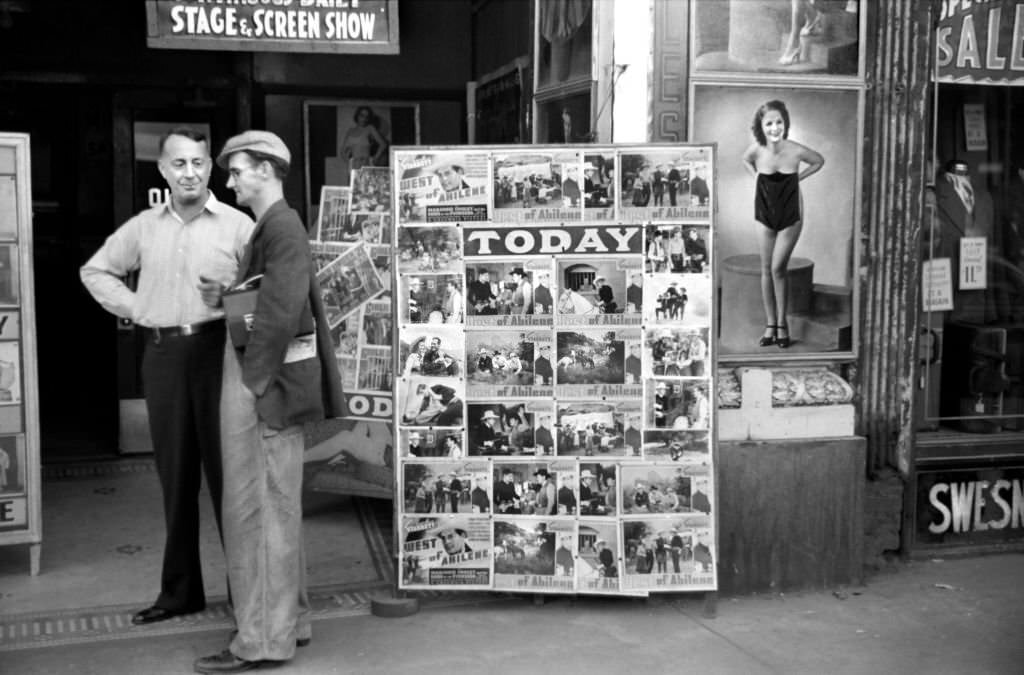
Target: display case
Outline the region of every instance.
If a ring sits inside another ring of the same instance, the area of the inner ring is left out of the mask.
[[[29,135],[0,132],[0,545],[28,544],[30,548],[30,573],[38,575],[41,540],[40,476],[38,406],[32,251],[31,200],[29,145]]]

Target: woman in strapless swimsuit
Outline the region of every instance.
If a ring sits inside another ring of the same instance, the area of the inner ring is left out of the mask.
[[[766,319],[766,329],[759,341],[759,346],[789,347],[791,343],[787,315],[787,274],[788,264],[801,233],[803,224],[800,182],[820,170],[825,161],[821,154],[788,138],[791,118],[783,101],[771,100],[760,106],[756,111],[752,125],[755,141],[743,155],[744,166],[755,179],[755,215],[761,261],[761,287]]]

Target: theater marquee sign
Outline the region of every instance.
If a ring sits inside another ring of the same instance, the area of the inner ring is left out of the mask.
[[[274,51],[330,53],[399,54],[399,38],[397,0],[147,0],[147,45],[156,48],[249,51]]]

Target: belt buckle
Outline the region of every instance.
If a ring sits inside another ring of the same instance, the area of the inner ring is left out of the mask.
[[[198,332],[196,328],[199,324],[187,324],[180,326],[180,334],[183,336],[191,336]]]

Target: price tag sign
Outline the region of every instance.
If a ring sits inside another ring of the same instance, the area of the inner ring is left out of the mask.
[[[983,237],[962,237],[960,242],[959,290],[981,290],[986,288],[987,270],[986,262],[987,252],[987,239]]]
[[[938,258],[933,260],[925,261],[922,266],[922,310],[926,312],[931,311],[947,311],[953,309],[953,300],[951,262],[950,258]]]

